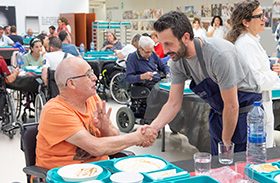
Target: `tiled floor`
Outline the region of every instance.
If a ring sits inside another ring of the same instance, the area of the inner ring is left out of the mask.
[[[18,133],[11,141],[5,134],[4,136],[1,132],[0,137],[0,162],[1,170],[0,179],[0,183],[4,183],[21,182],[21,183],[26,182],[26,178],[24,172],[23,174],[22,169],[25,165],[24,155],[20,148],[20,136]],[[178,134],[174,135],[170,135],[170,130],[166,129],[166,151],[161,153],[161,138],[157,139],[155,143],[151,147],[147,148],[137,147],[131,147],[128,149],[138,154],[151,154],[163,157],[164,158],[169,161],[183,160],[192,158],[193,153],[194,153],[198,150],[189,144],[187,138],[183,135]],[[118,109],[122,105],[119,105],[112,101],[108,101],[108,106],[112,107],[113,110],[111,116],[112,121],[115,121],[115,116]]]

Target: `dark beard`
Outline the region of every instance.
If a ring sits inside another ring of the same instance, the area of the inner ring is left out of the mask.
[[[181,40],[180,43],[180,47],[178,51],[176,52],[168,52],[167,55],[172,54],[176,55],[173,57],[175,58],[172,58],[173,61],[177,61],[181,59],[186,57],[187,48]]]

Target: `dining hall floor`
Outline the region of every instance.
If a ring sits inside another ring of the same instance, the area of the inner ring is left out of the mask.
[[[0,132],[0,164],[1,168],[0,179],[0,183],[14,183],[18,182],[22,183],[26,182],[26,177],[22,170],[25,165],[24,155],[20,148],[20,136],[18,132],[11,141],[8,136],[7,136]],[[138,147],[134,146],[127,149],[133,151],[136,155],[143,154],[151,154],[159,156],[169,161],[173,161],[191,159],[193,154],[198,151],[195,147],[190,145],[187,138],[183,135],[179,134],[171,134],[171,132],[167,127],[166,132],[166,143],[165,152],[161,152],[162,139],[158,138],[152,146],[147,148]],[[115,103],[115,102],[108,100],[108,106],[112,107],[112,111],[111,116],[112,121],[115,122],[115,117],[117,110],[123,106]]]

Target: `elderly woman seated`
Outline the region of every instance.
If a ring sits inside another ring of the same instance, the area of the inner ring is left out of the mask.
[[[117,50],[121,50],[123,46],[122,46],[121,42],[118,41],[116,35],[112,32],[107,32],[107,39],[104,43],[102,48],[100,49],[102,50],[113,51]]]

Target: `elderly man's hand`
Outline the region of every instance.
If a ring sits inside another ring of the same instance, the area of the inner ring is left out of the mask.
[[[144,125],[143,127],[139,128],[138,128],[137,132],[141,133],[142,136],[141,141],[138,145],[143,147],[147,147],[152,145],[156,139],[158,134],[157,130],[148,125]]]
[[[95,127],[96,127],[101,130],[105,130],[108,129],[111,124],[110,120],[110,116],[112,109],[113,108],[109,108],[107,112],[106,109],[106,102],[104,101],[100,101],[102,102],[97,102],[97,109],[94,113],[94,122],[93,120]]]
[[[143,74],[141,74],[140,78],[141,76],[141,80],[152,80],[153,78],[153,72],[147,71],[149,72],[147,72]]]

